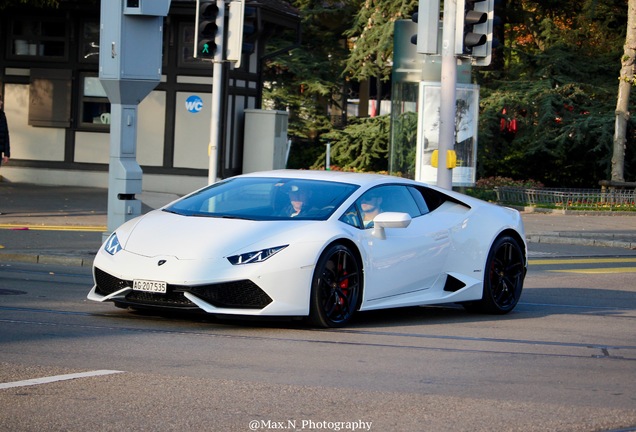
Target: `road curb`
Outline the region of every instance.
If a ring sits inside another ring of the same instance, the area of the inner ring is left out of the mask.
[[[17,262],[37,264],[46,264],[63,265],[87,267],[91,267],[94,259],[94,257],[85,257],[69,255],[40,254],[18,253],[0,253],[0,258],[2,261],[13,262]]]
[[[557,234],[531,234],[526,236],[527,241],[533,243],[560,244],[565,244],[587,246],[593,246],[608,247],[623,248],[632,250],[636,250],[636,241],[628,241],[616,240],[611,238],[598,236],[599,237],[577,237],[565,236]]]
[[[512,205],[506,204],[498,203],[499,206],[513,208],[523,214],[547,214],[564,215],[587,216],[612,217],[614,216],[619,217],[625,216],[636,217],[636,211],[621,211],[617,210],[609,211],[603,211],[587,209],[578,210],[562,209],[554,209],[529,206]]]

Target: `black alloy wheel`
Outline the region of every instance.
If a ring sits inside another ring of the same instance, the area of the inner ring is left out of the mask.
[[[315,269],[313,277],[311,291],[310,314],[309,318],[312,324],[321,327],[342,327],[348,323],[357,309],[361,293],[361,266],[357,257],[348,247],[341,244],[336,244],[328,247],[321,256]]]
[[[505,314],[513,310],[520,298],[526,271],[524,253],[517,240],[509,236],[502,236],[495,241],[488,255],[485,268],[483,296],[480,301],[463,303],[465,308],[472,311],[493,314]]]

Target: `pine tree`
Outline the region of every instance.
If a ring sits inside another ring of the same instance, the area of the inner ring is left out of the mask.
[[[333,129],[329,108],[341,103],[344,84],[342,73],[346,57],[348,53],[342,33],[347,29],[355,10],[356,4],[330,1],[306,0],[297,0],[292,3],[300,12],[302,23],[302,44],[287,55],[274,57],[266,62],[263,72],[265,85],[263,95],[265,108],[286,110],[290,113],[288,127],[288,133],[294,142],[291,153],[289,166],[307,168],[323,148],[319,140],[320,136]],[[289,44],[293,36],[283,34],[274,36],[268,43],[269,50],[274,51]]]
[[[392,68],[393,44],[393,30],[395,21],[410,17],[412,12],[417,9],[418,0],[403,0],[398,2],[391,0],[366,0],[361,4],[352,27],[343,33],[350,39],[350,52],[346,64],[344,72],[352,79],[360,81],[376,78],[376,102],[379,107],[382,99],[381,88],[381,83],[390,79]]]
[[[517,178],[536,178],[551,186],[597,187],[598,181],[609,177],[615,105],[615,83],[626,19],[625,1],[602,0],[590,0],[581,2],[516,2],[507,13],[505,57],[504,70],[478,71],[481,87],[481,106],[479,138],[479,173],[481,177],[500,175]],[[514,119],[517,129],[512,133],[504,126]],[[628,129],[633,130],[633,122]]]

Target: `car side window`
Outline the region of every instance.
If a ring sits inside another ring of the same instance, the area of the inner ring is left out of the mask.
[[[398,185],[390,185],[388,186],[383,186],[373,189],[366,193],[372,193],[377,190],[377,194],[381,195],[381,212],[399,212],[409,214],[412,218],[420,216],[421,214],[420,210],[413,197],[406,186]]]
[[[447,196],[433,189],[427,187],[421,186],[416,187],[412,187],[413,195],[418,196],[419,195],[424,202],[426,206],[428,212],[432,212],[448,200]],[[415,198],[419,205],[420,203],[419,198]]]
[[[366,192],[358,199],[354,205],[347,210],[340,220],[350,225],[360,228],[371,228],[373,225],[373,219],[379,214],[385,212],[396,212],[407,213],[413,218],[421,215],[422,213],[413,195],[406,186],[398,185],[389,185],[373,188]]]
[[[341,216],[339,220],[347,224],[357,228],[363,228],[360,216],[358,212],[357,206],[354,204],[348,208],[346,212]]]
[[[426,214],[430,212],[429,208],[424,198],[418,189],[417,189],[413,187],[409,187],[408,189],[416,203],[419,209],[421,214]]]

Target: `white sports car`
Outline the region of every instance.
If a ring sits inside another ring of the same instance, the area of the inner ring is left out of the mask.
[[[343,172],[282,170],[242,175],[224,180],[196,191],[168,205],[125,223],[111,235],[97,253],[93,270],[95,284],[88,295],[88,299],[136,309],[170,309],[200,311],[219,316],[308,317],[312,324],[322,327],[336,327],[346,325],[357,311],[431,304],[460,303],[470,310],[498,314],[510,312],[519,300],[527,267],[527,251],[523,222],[518,212],[460,194],[397,177]]]

